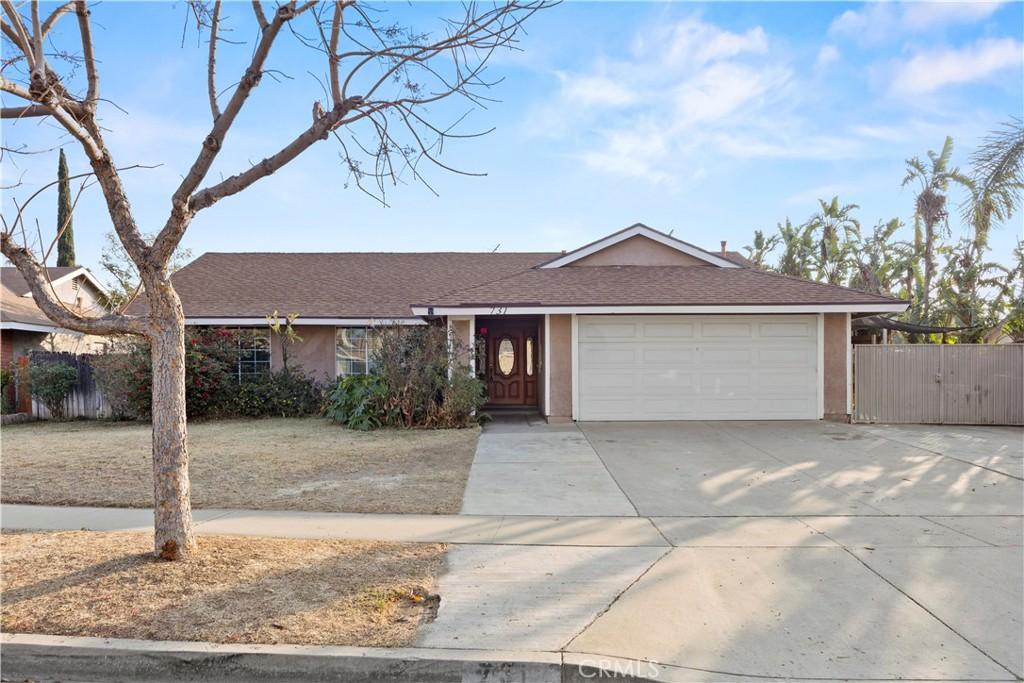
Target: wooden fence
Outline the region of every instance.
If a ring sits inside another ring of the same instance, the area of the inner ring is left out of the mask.
[[[895,345],[859,345],[854,347],[854,421],[861,422],[1002,425],[1024,425],[1024,344],[987,345],[977,344],[899,344]]]
[[[35,351],[31,355],[31,363],[62,363],[74,367],[78,374],[77,382],[64,400],[65,418],[91,418],[106,417],[110,415],[110,407],[96,384],[88,355],[78,355],[70,353],[48,352]],[[34,417],[45,419],[50,417],[49,410],[40,402],[33,397],[32,402],[32,413]]]

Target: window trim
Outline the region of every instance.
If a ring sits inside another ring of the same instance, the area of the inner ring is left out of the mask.
[[[370,341],[372,334],[376,332],[376,326],[368,325],[345,325],[335,327],[335,378],[339,379],[343,377],[366,375],[370,374],[371,355],[372,349]],[[352,330],[354,329],[363,330],[364,334],[363,341],[363,347],[364,357],[362,358],[363,370],[361,373],[342,373],[338,356],[338,339],[340,330]]]
[[[234,371],[235,379],[237,383],[241,384],[244,378],[255,377],[259,373],[247,373],[243,376],[242,369],[242,360],[240,356],[240,352],[248,349],[243,349],[240,343],[241,339],[239,332],[265,332],[266,336],[266,350],[267,354],[266,369],[268,373],[273,371],[273,345],[272,341],[273,335],[269,327],[238,326],[240,327],[225,328],[230,329],[236,333],[236,355]],[[254,348],[250,350],[257,351]]]

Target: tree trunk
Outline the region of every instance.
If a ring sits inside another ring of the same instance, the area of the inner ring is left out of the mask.
[[[165,301],[174,312],[175,316],[161,316],[159,328],[150,335],[152,367],[152,453],[154,481],[155,554],[165,560],[187,559],[196,548],[192,525],[185,397],[185,355],[184,318],[178,298],[168,284],[168,291],[160,293],[170,301]]]

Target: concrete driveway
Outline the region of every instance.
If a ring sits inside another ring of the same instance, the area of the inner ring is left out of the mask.
[[[1024,672],[1022,484],[1023,431],[1015,428],[876,426],[817,423],[598,423],[556,428],[526,423],[491,427],[482,435],[464,500],[463,514],[594,517],[635,519],[658,534],[637,534],[635,546],[581,547],[568,538],[539,547],[457,545],[449,551],[449,572],[441,580],[442,605],[437,621],[425,628],[422,643],[436,647],[472,647],[558,651],[576,659],[657,663],[657,680],[742,680],[746,678],[992,680],[1019,680]]]

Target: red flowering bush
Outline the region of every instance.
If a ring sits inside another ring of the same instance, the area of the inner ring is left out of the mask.
[[[237,332],[225,329],[191,328],[186,333],[186,410],[189,418],[214,416],[231,413],[237,385],[233,372],[236,360]],[[110,353],[95,356],[90,360],[96,380],[111,407],[113,417],[121,419],[135,419],[148,417],[151,409],[151,362],[148,343],[141,340],[132,340],[124,343],[120,349]]]

